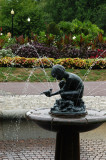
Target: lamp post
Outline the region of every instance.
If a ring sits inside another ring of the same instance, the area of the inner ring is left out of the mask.
[[[12,18],[12,39],[13,37],[13,20],[14,14],[14,10],[12,8],[11,12]]]
[[[27,20],[29,24],[28,29],[28,41],[30,37],[30,19],[29,16]]]

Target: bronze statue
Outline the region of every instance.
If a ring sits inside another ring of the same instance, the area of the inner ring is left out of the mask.
[[[60,80],[59,86],[60,88],[60,90],[54,93],[52,93],[52,89],[51,89],[48,91],[42,92],[48,97],[50,97],[55,95],[60,94],[61,98],[62,99],[56,100],[56,101],[54,105],[51,109],[50,113],[56,115],[67,115],[71,116],[80,115],[85,115],[86,113],[85,108],[86,108],[82,99],[84,88],[83,82],[82,81],[80,77],[75,74],[71,73],[65,71],[65,68],[61,65],[54,65],[52,68],[51,75],[58,80]]]

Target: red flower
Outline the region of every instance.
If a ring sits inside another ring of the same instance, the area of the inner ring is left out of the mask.
[[[90,56],[91,59],[94,59],[94,56]]]
[[[101,52],[101,50],[99,49],[96,50],[99,52]]]
[[[0,30],[2,31],[2,26]]]
[[[95,58],[98,58],[99,56],[97,54]]]

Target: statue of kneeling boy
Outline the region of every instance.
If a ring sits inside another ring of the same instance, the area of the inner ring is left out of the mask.
[[[85,110],[85,105],[82,99],[84,90],[84,87],[83,82],[79,76],[75,74],[68,72],[66,72],[64,67],[61,65],[54,65],[52,68],[51,75],[58,80],[60,80],[59,86],[60,88],[60,90],[54,93],[52,93],[52,89],[51,89],[48,91],[42,92],[48,97],[49,97],[60,94],[61,98],[62,99],[56,100],[56,101],[53,107],[50,112],[51,114],[61,116],[63,115],[74,116],[86,115],[88,113]]]

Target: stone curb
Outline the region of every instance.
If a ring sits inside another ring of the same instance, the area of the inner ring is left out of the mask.
[[[26,112],[28,112],[28,109],[16,109],[18,110],[14,109],[16,110],[6,110],[0,111],[0,119],[26,119]]]

